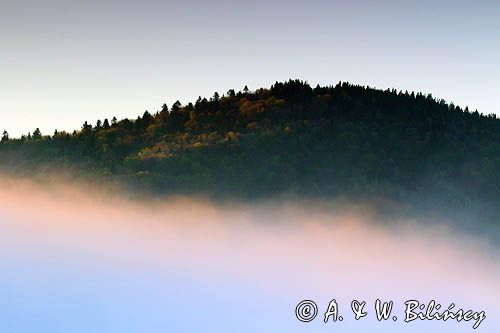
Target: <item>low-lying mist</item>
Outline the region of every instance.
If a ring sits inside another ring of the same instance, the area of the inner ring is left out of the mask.
[[[198,198],[173,198],[141,201],[95,186],[52,181],[50,186],[23,180],[4,179],[0,183],[0,325],[1,332],[194,332],[203,330],[209,332],[302,332],[331,330],[334,325],[353,332],[419,332],[424,329],[436,332],[464,332],[472,330],[473,322],[435,321],[404,323],[404,300],[416,299],[424,303],[435,300],[446,308],[451,303],[464,310],[485,311],[487,318],[477,330],[495,333],[500,327],[498,297],[500,293],[500,269],[498,248],[481,238],[457,231],[448,222],[390,218],[374,213],[368,205],[352,202],[275,201],[256,204],[237,202],[215,202]],[[306,324],[295,319],[295,307],[302,299],[314,299],[320,308],[320,313],[314,322]],[[378,322],[374,317],[372,303],[378,298],[385,301],[394,300],[399,321]],[[322,314],[333,297],[338,301],[345,322],[323,324]],[[349,305],[352,299],[367,301],[368,317],[355,322]]]

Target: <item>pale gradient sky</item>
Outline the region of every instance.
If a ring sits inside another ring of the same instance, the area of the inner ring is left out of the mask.
[[[170,106],[177,98],[183,102],[194,101],[199,95],[210,96],[215,91],[224,92],[231,88],[240,89],[246,84],[252,89],[290,78],[301,78],[313,84],[334,84],[340,80],[383,88],[421,91],[485,113],[500,113],[500,1],[294,1],[124,1],[0,0],[0,129],[6,129],[16,136],[40,127],[43,133],[51,133],[55,128],[71,130],[80,127],[83,122],[112,117],[135,117],[146,110],[154,112],[166,101]]]

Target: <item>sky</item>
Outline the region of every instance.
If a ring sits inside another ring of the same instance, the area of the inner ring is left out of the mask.
[[[498,94],[500,86],[500,1],[294,1],[174,1],[144,0],[140,1],[0,0],[0,129],[6,129],[14,137],[39,127],[46,135],[54,131],[79,129],[85,120],[95,124],[96,119],[136,117],[146,111],[155,112],[166,102],[170,106],[178,99],[184,103],[195,100],[199,96],[210,96],[216,91],[223,93],[230,89],[267,87],[276,82],[298,77],[312,84],[328,85],[343,81],[385,89],[390,88],[428,93],[461,106],[476,109],[485,114],[500,113]]]

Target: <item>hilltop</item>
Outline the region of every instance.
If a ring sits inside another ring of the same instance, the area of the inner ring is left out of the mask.
[[[72,133],[60,132],[45,136],[37,130],[18,139],[9,139],[6,132],[0,146],[0,167],[10,173],[27,174],[69,169],[77,175],[104,182],[119,181],[134,190],[157,194],[201,194],[209,196],[254,199],[287,196],[333,198],[343,196],[380,197],[429,209],[441,207],[449,211],[467,210],[490,217],[500,213],[500,120],[494,115],[483,115],[419,93],[375,89],[346,83],[314,88],[298,79],[282,83],[278,82],[268,89],[230,91],[220,96],[217,92],[209,99],[200,97],[195,103],[163,105],[161,111],[152,114],[147,112],[135,119],[103,120],[94,125],[84,123],[82,128]]]

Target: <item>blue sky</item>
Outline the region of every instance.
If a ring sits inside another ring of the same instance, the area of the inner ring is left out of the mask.
[[[500,85],[500,3],[496,1],[249,1],[40,1],[31,0],[18,1],[3,0],[0,5],[0,129],[6,129],[16,136],[39,127],[46,133],[51,133],[55,128],[71,130],[80,127],[83,122],[112,117],[135,117],[146,110],[156,112],[165,101],[170,105],[177,99],[186,102],[233,88],[269,86],[277,80],[300,78],[315,84],[334,84],[340,80],[383,88],[421,91],[485,113],[499,113],[498,89]]]

